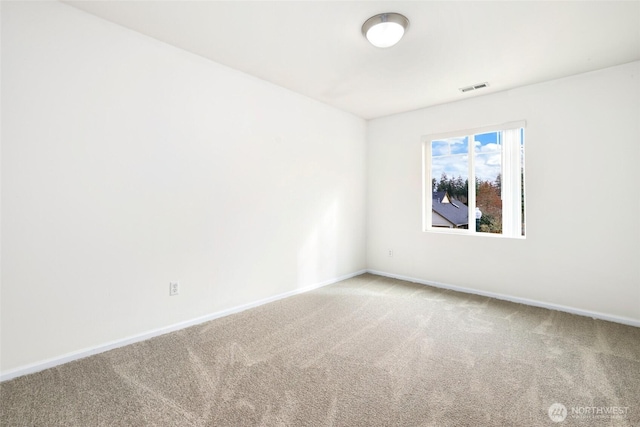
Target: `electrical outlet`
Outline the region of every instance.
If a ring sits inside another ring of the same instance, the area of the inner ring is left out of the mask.
[[[393,250],[391,249],[388,250],[388,255],[389,257],[393,257]]]
[[[179,295],[180,287],[179,283],[177,282],[170,282],[170,294],[168,295],[172,296]]]

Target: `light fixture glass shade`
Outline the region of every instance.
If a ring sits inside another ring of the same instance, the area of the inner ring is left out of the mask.
[[[408,26],[409,22],[407,18],[402,15],[395,13],[383,13],[370,18],[362,25],[362,34],[368,39],[370,43],[377,47],[384,48],[392,46],[399,42]]]

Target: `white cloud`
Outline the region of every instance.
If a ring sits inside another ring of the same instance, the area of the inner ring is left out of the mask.
[[[501,173],[501,152],[496,153],[482,154],[476,156],[475,163],[476,171],[476,175],[480,180],[485,181],[495,181],[497,175]]]
[[[438,182],[444,172],[448,178],[457,178],[460,176],[465,181],[468,177],[468,155],[461,155],[467,151],[466,138],[451,138],[446,140],[432,141],[432,177]],[[473,144],[475,151],[475,163],[476,175],[480,180],[494,182],[496,178],[501,172],[501,146],[496,143],[487,143],[483,145],[480,141],[473,140]]]
[[[456,178],[460,175],[464,181],[468,176],[468,167],[467,156],[457,156],[455,157],[434,158],[432,162],[432,177],[439,181],[444,171],[448,178]]]
[[[492,152],[496,152],[500,153],[501,149],[500,145],[496,143],[488,143],[481,147],[480,151],[483,153]]]
[[[452,155],[466,153],[468,150],[467,146],[468,138],[466,137],[456,137],[443,140],[435,140],[431,141],[432,156],[439,156]]]

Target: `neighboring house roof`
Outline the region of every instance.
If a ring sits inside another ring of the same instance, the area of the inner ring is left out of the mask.
[[[452,224],[452,225],[457,227],[465,225],[468,225],[468,206],[454,198],[450,198],[446,191],[439,191],[437,192],[433,192],[432,205],[432,210]]]

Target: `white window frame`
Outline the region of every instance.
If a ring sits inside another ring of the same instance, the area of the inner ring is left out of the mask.
[[[525,170],[523,156],[522,163],[522,174],[520,168],[521,144],[524,144],[524,138],[521,139],[521,129],[526,128],[526,121],[522,120],[498,125],[427,135],[422,137],[423,208],[423,231],[427,232],[525,239],[525,234],[522,225],[522,193]],[[468,148],[469,152],[468,161],[468,212],[469,224],[468,229],[445,228],[432,226],[432,182],[431,171],[432,141],[465,136],[469,137]],[[503,201],[502,212],[502,234],[476,231],[475,222],[476,190],[475,185],[475,162],[473,135],[493,132],[502,132],[502,167],[501,195]]]

